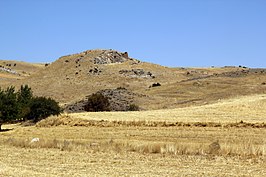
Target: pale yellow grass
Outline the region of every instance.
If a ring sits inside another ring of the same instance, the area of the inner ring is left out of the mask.
[[[244,96],[227,100],[221,100],[216,103],[208,105],[189,107],[173,109],[157,110],[150,111],[130,112],[103,112],[99,113],[95,112],[77,113],[69,114],[70,117],[94,120],[121,121],[156,121],[163,122],[161,121],[170,122],[206,122],[233,123],[242,121],[252,123],[259,123],[266,122],[266,94],[260,94],[262,95]]]
[[[0,140],[1,155],[0,164],[0,176],[112,176],[222,176],[262,176],[266,174],[265,151],[265,129],[226,128],[172,127],[126,127],[122,126],[118,127],[78,127],[60,126],[47,128],[39,127],[22,127],[18,125],[6,125],[2,128],[14,128],[13,130],[1,133]],[[213,154],[209,153],[209,144],[219,139],[221,150]],[[40,142],[31,145],[30,140],[35,137],[40,137]]]
[[[12,130],[0,133],[0,157],[0,176],[259,176],[266,176],[266,128],[217,127],[159,126],[149,126],[137,122],[146,121],[160,125],[159,122],[213,122],[232,123],[241,121],[248,122],[264,122],[265,108],[265,95],[255,95],[227,100],[221,100],[215,104],[170,110],[131,112],[84,113],[64,115],[57,117],[51,117],[34,126],[24,127],[18,124],[3,125],[4,129]],[[116,121],[128,122],[132,121],[137,123],[132,125],[124,124],[115,124]],[[30,143],[31,139],[36,137],[40,138],[40,142]],[[210,145],[215,142],[219,143],[219,149]],[[101,124],[102,120],[109,125]],[[88,122],[93,120],[95,124]]]
[[[156,154],[147,155],[143,154],[136,155],[135,153],[123,154],[119,154],[110,152],[106,153],[88,153],[70,152],[53,149],[44,150],[42,149],[24,149],[13,147],[0,146],[1,150],[0,155],[6,158],[1,158],[0,165],[0,176],[17,177],[24,177],[28,176],[35,177],[35,176],[56,177],[60,176],[65,177],[108,176],[253,176],[260,177],[266,175],[265,166],[266,165],[250,161],[240,161],[236,159],[224,158],[218,158],[208,159],[204,157],[186,156],[172,156],[166,157]]]

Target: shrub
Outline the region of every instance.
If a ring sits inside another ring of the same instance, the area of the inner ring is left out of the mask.
[[[88,97],[88,100],[85,106],[84,105],[84,110],[90,112],[95,112],[106,111],[110,111],[110,107],[109,109],[110,104],[108,98],[103,95],[104,94],[99,93],[95,93]]]
[[[31,101],[29,105],[30,112],[26,115],[26,119],[29,120],[36,122],[42,119],[46,118],[51,115],[59,115],[61,112],[62,111],[60,107],[56,101],[50,98],[42,97],[34,97]]]
[[[139,111],[140,110],[139,106],[134,104],[130,104],[128,108],[128,111]]]

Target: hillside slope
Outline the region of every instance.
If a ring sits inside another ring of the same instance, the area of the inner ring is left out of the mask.
[[[0,60],[0,87],[6,85],[13,85],[18,80],[24,79],[37,72],[41,70],[45,67],[45,64],[31,63],[24,62],[12,60]]]
[[[264,69],[252,69],[240,67],[206,68],[170,68],[154,64],[143,62],[129,57],[127,52],[123,53],[113,50],[89,50],[80,53],[61,57],[57,60],[44,68],[36,70],[25,77],[17,79],[11,79],[10,82],[1,82],[0,86],[14,85],[18,87],[22,84],[27,84],[31,86],[35,95],[53,97],[62,104],[67,104],[77,102],[83,99],[87,96],[100,90],[109,89],[125,88],[134,94],[134,102],[140,106],[143,110],[152,109],[172,108],[206,104],[215,102],[220,99],[231,98],[241,95],[245,95],[262,94],[266,92],[266,73]],[[160,86],[155,86],[158,82]]]

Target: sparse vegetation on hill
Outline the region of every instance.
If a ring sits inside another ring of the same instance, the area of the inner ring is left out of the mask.
[[[95,112],[106,111],[110,111],[110,107],[109,109],[110,104],[108,98],[103,95],[104,94],[99,93],[95,93],[88,97],[88,99],[87,103],[84,107],[84,110],[90,112]]]
[[[0,71],[0,76],[1,80],[0,85],[3,88],[13,85],[17,87],[27,84],[31,86],[36,96],[41,96],[50,97],[65,105],[81,102],[89,95],[106,90],[107,96],[113,93],[117,95],[117,91],[112,91],[114,88],[123,87],[129,91],[135,93],[130,96],[134,102],[123,103],[124,107],[119,104],[114,104],[110,101],[111,110],[124,111],[131,104],[137,104],[143,110],[165,109],[208,104],[216,102],[220,99],[232,98],[243,95],[261,94],[265,93],[266,69],[255,69],[243,67],[231,67],[189,68],[171,68],[141,61],[131,58],[130,54],[113,50],[88,50],[80,53],[64,56],[46,66],[44,65],[29,64],[16,61],[0,61],[0,65],[17,72],[18,75],[2,71]],[[85,111],[79,105],[68,112]],[[114,96],[110,99],[118,103]],[[121,97],[125,94],[121,92]]]
[[[78,112],[91,111],[89,112],[108,111],[136,111],[140,110],[140,107],[134,102],[134,98],[137,94],[134,93],[122,87],[119,87],[115,89],[109,89],[101,90],[88,96],[82,100],[78,102],[67,105],[64,110],[69,113]],[[108,102],[108,108],[104,109],[99,109],[93,108],[97,105],[102,105],[101,101]],[[105,100],[102,99],[104,98]]]

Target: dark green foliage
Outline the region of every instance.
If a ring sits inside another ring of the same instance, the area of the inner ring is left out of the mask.
[[[31,89],[28,85],[24,85],[26,86],[21,86],[21,87],[18,93],[18,102],[22,103],[23,104],[28,104],[32,98],[33,96]]]
[[[32,121],[36,122],[51,115],[58,115],[61,113],[61,109],[56,101],[50,98],[40,97],[34,97],[31,101],[29,105],[30,112],[26,115],[26,117],[28,120],[32,120]]]
[[[18,103],[19,107],[20,115],[21,118],[25,118],[26,115],[30,113],[30,109],[29,104],[31,103],[33,96],[31,89],[28,85],[24,85],[26,86],[21,86],[21,87],[18,93],[17,98]]]
[[[57,102],[50,98],[40,97],[33,97],[32,93],[31,88],[26,85],[25,86],[21,86],[20,90],[16,93],[14,87],[9,87],[5,90],[0,89],[0,131],[1,129],[1,125],[4,123],[16,121],[27,120],[31,120],[35,122],[39,120],[47,117],[51,115],[56,115],[60,114],[61,110]]]
[[[92,94],[88,99],[87,103],[84,107],[84,110],[90,112],[95,112],[106,111],[110,111],[109,107],[110,105],[108,98],[103,95],[104,94],[98,93],[94,93],[96,94]]]
[[[128,108],[128,111],[139,111],[140,110],[139,106],[138,106],[134,104],[130,104]]]
[[[1,126],[3,123],[10,122],[17,119],[19,114],[19,111],[17,101],[17,94],[14,87],[9,87],[5,90],[1,90],[0,88],[0,129],[1,131]]]

